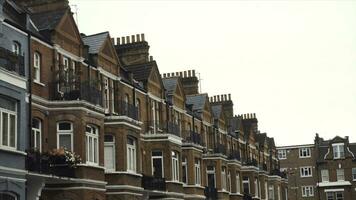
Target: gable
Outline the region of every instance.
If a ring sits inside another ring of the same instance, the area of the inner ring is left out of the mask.
[[[56,27],[55,30],[63,36],[68,39],[78,44],[82,43],[79,31],[77,26],[73,18],[72,14],[68,11],[66,11],[62,18]]]
[[[179,80],[178,83],[174,91],[174,95],[179,99],[183,101],[184,101],[184,97],[185,97],[184,91],[180,82]]]
[[[152,66],[152,70],[151,68],[150,73],[147,80],[148,84],[147,87],[149,91],[149,92],[153,93],[157,96],[161,98],[164,98],[163,93],[164,87],[163,82],[160,75],[156,65],[153,62]]]
[[[100,48],[99,51],[100,55],[107,60],[115,64],[116,64],[120,61],[118,61],[118,57],[115,50],[113,45],[109,36],[108,35],[103,44]]]

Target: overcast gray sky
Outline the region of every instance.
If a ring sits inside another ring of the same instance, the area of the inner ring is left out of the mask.
[[[310,1],[302,0],[254,1],[241,0],[219,1],[140,1],[70,0],[71,4],[77,5],[79,28],[81,32],[88,34],[109,31],[112,37],[118,37],[140,33],[144,33],[150,45],[150,52],[158,64],[161,73],[194,69],[199,72],[202,80],[202,91],[214,95],[231,93],[236,114],[247,113],[257,113],[260,130],[275,138],[277,145],[288,145],[312,143],[316,132],[326,139],[336,136],[350,136],[351,142],[356,142],[356,12],[356,1],[339,0],[335,1],[324,1],[320,0]]]

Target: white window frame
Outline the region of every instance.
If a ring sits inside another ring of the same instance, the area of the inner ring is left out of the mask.
[[[309,147],[302,147],[304,148],[300,148],[299,151],[299,158],[310,158],[311,156],[311,148]]]
[[[13,53],[17,55],[20,55],[21,53],[21,46],[19,42],[15,41],[13,41],[12,48]]]
[[[34,81],[40,83],[41,79],[41,57],[40,53],[36,52],[34,54],[34,75],[35,75],[34,77]]]
[[[281,198],[281,192],[279,184],[277,187],[277,196],[278,200],[282,199]]]
[[[182,175],[182,180],[183,184],[187,184],[188,182],[188,171],[187,166],[188,168],[187,163],[187,159],[185,156],[182,161],[182,173],[185,174],[185,180],[183,180],[183,176]]]
[[[313,197],[314,195],[314,186],[302,186],[301,189],[302,193],[302,197]]]
[[[37,118],[33,118],[32,120],[37,120],[39,125],[39,126],[40,127],[36,128],[32,126],[31,136],[32,136],[34,144],[33,148],[38,150],[40,153],[42,150],[42,122],[41,120]],[[39,138],[39,144],[37,144],[37,138],[38,140],[37,135]]]
[[[73,124],[72,122],[64,121],[60,121],[58,122],[57,123],[57,149],[58,149],[62,148],[59,145],[59,141],[60,135],[70,135],[71,137],[71,147],[70,151],[74,151],[73,149],[74,147],[73,142],[74,144],[73,137]],[[62,123],[69,123],[71,128],[70,130],[59,130],[59,124],[61,124]]]
[[[249,181],[249,177],[247,177],[247,180],[242,179],[243,191],[244,193],[244,186],[247,182],[248,187],[248,191],[250,195],[251,192],[250,183]]]
[[[287,150],[285,149],[280,149],[282,150],[278,150],[278,156],[279,160],[282,160],[287,159]]]
[[[240,175],[237,171],[236,175],[235,179],[236,177],[236,192],[237,194],[241,194],[241,186],[240,179]]]
[[[356,167],[354,168],[352,168],[352,180],[355,181],[356,181]]]
[[[111,172],[116,171],[116,152],[115,137],[113,135],[109,134],[106,135],[110,135],[113,139],[112,141],[104,141],[104,150],[106,146],[107,147],[111,147],[113,150],[113,159],[112,157],[113,165],[115,167],[111,168],[108,168],[106,165],[105,167],[105,171],[107,172]],[[104,165],[105,165],[105,161],[104,160]],[[104,156],[105,158],[105,155]]]
[[[334,159],[341,159],[345,158],[344,143],[334,143],[336,144],[332,144],[333,150],[333,155]]]
[[[16,150],[17,148],[17,124],[17,105],[15,102],[15,111],[14,111],[0,107],[0,147],[1,149]],[[4,145],[3,142],[3,133],[4,135],[3,128],[3,113],[7,114],[7,129],[7,145]],[[10,146],[11,138],[11,127],[10,122],[11,117],[9,116],[13,116],[15,125],[14,126],[15,130],[13,131],[15,132],[14,135],[15,136],[14,141],[15,142],[14,146]]]
[[[112,113],[115,113],[115,81],[113,80],[111,80],[111,109]]]
[[[216,173],[215,166],[210,166],[214,169],[208,169],[209,166],[207,166],[206,169],[206,179],[208,182],[208,176],[209,174],[213,174],[214,176],[214,187],[216,187]]]
[[[255,191],[255,197],[259,197],[259,193],[258,184],[258,180],[256,177],[254,181]]]
[[[137,159],[136,154],[137,154],[136,150],[136,146],[137,140],[135,138],[131,137],[127,137],[127,143],[126,141],[127,149],[127,171],[129,172],[136,173],[137,166],[136,165]],[[133,141],[133,144],[129,144],[128,141],[131,140]]]
[[[201,185],[201,164],[200,159],[196,158],[195,157],[194,164],[195,180],[195,185],[199,185],[197,186]]]
[[[344,181],[345,179],[345,172],[344,171],[346,170],[342,169],[336,169],[337,179],[337,181]]]
[[[231,173],[229,169],[228,172],[227,178],[228,186],[228,190],[230,193],[232,189],[231,182]]]
[[[313,175],[312,170],[313,170],[311,166],[302,166],[304,167],[300,167],[300,177],[311,177],[313,176],[312,173]],[[309,172],[309,168],[310,170],[310,175]],[[308,174],[305,173],[308,172]]]
[[[268,200],[268,191],[269,193],[268,189],[268,185],[266,180],[264,185],[265,189],[265,199]]]
[[[179,180],[179,156],[178,152],[174,151],[171,152],[172,158],[172,181],[174,181],[178,182]]]
[[[85,133],[86,137],[86,163],[90,165],[98,165],[99,161],[99,128],[93,125],[88,125],[87,124]],[[90,130],[88,133],[87,129],[91,129]],[[91,152],[91,156],[90,154]]]
[[[274,185],[269,185],[268,190],[268,200],[274,200],[275,198],[274,189]]]
[[[226,167],[222,167],[221,172],[221,176],[222,186],[222,190],[225,190],[226,192],[227,188],[226,175]]]
[[[329,182],[329,170],[327,169],[322,169],[321,172],[321,181],[324,182]]]
[[[106,77],[104,77],[104,91],[103,89],[104,95],[104,105],[105,113],[108,113],[109,111],[109,105],[110,107],[109,99],[110,101],[109,97],[110,99],[109,86],[109,79]]]
[[[157,151],[152,151],[151,154],[151,162],[152,175],[154,175],[154,169],[153,162],[154,164],[153,160],[156,159],[160,159],[161,161],[161,170],[162,178],[164,178],[164,165],[163,156],[163,152],[160,150],[155,150]],[[152,156],[153,152],[161,152],[161,155],[157,156],[155,155],[154,157],[153,154]]]

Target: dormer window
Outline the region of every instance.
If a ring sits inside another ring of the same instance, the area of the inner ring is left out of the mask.
[[[311,153],[310,148],[300,148],[299,151],[299,157],[302,158],[306,158],[311,157]]]
[[[337,144],[332,144],[333,148],[333,151],[334,159],[338,159],[343,158],[345,157],[344,148],[344,144],[342,143],[335,143]]]

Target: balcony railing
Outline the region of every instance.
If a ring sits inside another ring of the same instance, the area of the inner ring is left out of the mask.
[[[207,200],[217,200],[218,198],[218,196],[217,189],[213,187],[205,187],[204,193]]]
[[[214,153],[226,154],[226,149],[224,145],[222,144],[217,144],[214,148]]]
[[[232,160],[236,160],[240,161],[241,160],[240,153],[239,151],[232,151],[229,156],[229,159]]]
[[[138,120],[138,108],[134,105],[124,101],[119,100],[121,101],[117,101],[118,107],[117,111],[119,115],[123,115],[129,117],[133,119]]]
[[[202,139],[201,134],[199,134],[193,131],[187,131],[187,134],[186,141],[189,142],[196,144],[201,145],[203,146],[203,142]]]
[[[166,191],[166,185],[165,180],[164,178],[160,178],[149,176],[143,175],[142,180],[142,187],[146,190],[153,190]]]
[[[9,71],[15,72],[20,75],[23,76],[25,75],[24,60],[24,56],[20,55],[17,54],[2,47],[0,47],[0,67],[5,69]]]
[[[52,87],[55,94],[54,95],[54,99],[57,100],[84,100],[95,105],[99,105],[102,106],[102,96],[101,91],[97,89],[98,87],[97,83],[94,81],[85,81],[81,82],[80,83],[79,78],[66,78],[61,78],[59,81],[52,83]]]
[[[246,160],[245,165],[253,166],[258,167],[258,163],[256,159],[247,159],[247,162]]]
[[[51,174],[62,177],[70,177],[74,178],[75,176],[75,168],[71,167],[67,164],[63,164],[50,163],[52,162],[49,154],[48,153],[44,153],[29,151],[28,153],[27,151],[26,162],[26,169],[29,171],[42,174]]]
[[[287,178],[287,174],[284,170],[284,172],[282,172],[278,169],[273,169],[275,170],[272,170],[270,174],[272,175],[276,175],[282,177],[283,178]]]
[[[253,199],[251,195],[252,194],[244,194],[243,199],[244,200],[252,200]]]
[[[174,135],[181,137],[180,125],[179,127],[179,125],[169,121],[169,122],[150,121],[149,121],[145,121],[145,126],[148,132],[149,132],[152,134],[162,133],[166,133]]]

